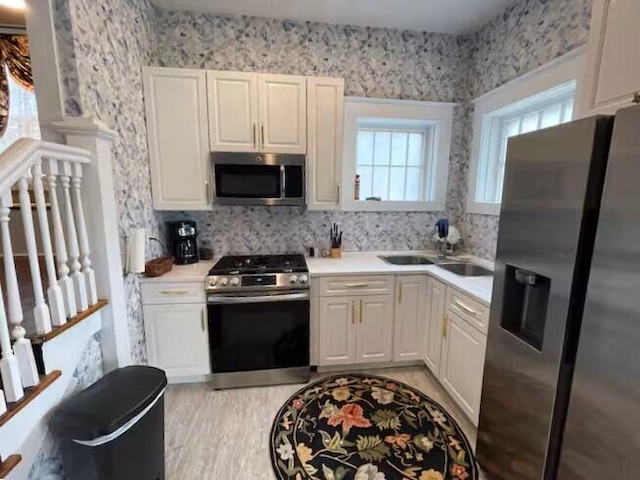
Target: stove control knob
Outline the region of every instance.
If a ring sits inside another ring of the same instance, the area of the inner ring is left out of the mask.
[[[223,287],[227,286],[228,282],[228,279],[225,277],[221,277],[218,282],[219,286]]]
[[[299,278],[295,275],[291,275],[289,278],[290,283],[293,284],[297,283],[298,279]]]
[[[308,276],[303,274],[299,278],[300,283],[302,284],[306,284],[308,281]]]
[[[235,287],[239,285],[240,281],[238,277],[232,277],[230,281],[230,285]]]
[[[217,279],[215,278],[214,278],[210,280],[208,284],[210,288],[211,287],[215,287],[217,283]]]

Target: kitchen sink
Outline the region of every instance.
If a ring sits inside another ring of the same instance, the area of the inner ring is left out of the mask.
[[[438,264],[439,267],[455,274],[463,276],[493,276],[493,272],[488,269],[478,265],[466,262],[454,262],[448,263]]]
[[[430,265],[436,263],[427,257],[415,255],[395,255],[393,256],[379,256],[379,258],[388,263],[394,265]]]

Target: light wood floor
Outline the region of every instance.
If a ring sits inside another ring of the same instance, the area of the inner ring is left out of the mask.
[[[166,435],[165,442],[167,469],[167,480],[198,479],[233,480],[270,480],[274,478],[269,458],[269,433],[274,416],[287,399],[299,389],[302,385],[290,385],[214,391],[208,383],[169,386],[165,397],[166,423]],[[418,389],[442,405],[459,424],[473,446],[476,441],[476,429],[427,370],[423,367],[400,368],[373,370],[369,372],[402,381]],[[324,374],[315,374],[314,379],[321,378]],[[488,480],[481,474],[481,480]]]

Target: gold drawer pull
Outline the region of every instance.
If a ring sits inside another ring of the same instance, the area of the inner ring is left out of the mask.
[[[473,315],[477,315],[477,312],[463,303],[457,300],[453,303],[464,310],[469,313]]]
[[[175,296],[186,295],[190,292],[187,290],[163,290],[159,292],[161,293],[159,294],[169,296]]]
[[[347,288],[364,288],[369,286],[369,284],[367,283],[362,282],[358,283],[346,283],[345,286]]]
[[[351,323],[354,324],[356,323],[356,308],[355,301],[352,301],[351,304]]]

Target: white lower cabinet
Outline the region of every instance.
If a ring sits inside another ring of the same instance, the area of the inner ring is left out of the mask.
[[[199,286],[200,296],[205,296],[201,284],[170,284],[159,284],[143,284],[143,309],[148,361],[149,365],[159,368],[165,371],[169,380],[180,381],[181,377],[188,381],[188,377],[206,375],[210,373],[209,337],[208,333],[207,306],[203,299],[193,297],[192,304],[188,295],[190,286]]]
[[[451,394],[475,425],[477,425],[479,413],[486,345],[486,337],[455,313],[448,310],[446,319],[447,325],[445,332],[446,338],[443,351],[440,380],[447,391]]]
[[[394,332],[394,348],[393,361],[401,361],[422,360],[425,348],[425,333],[427,325],[426,318],[427,282],[428,278],[424,275],[408,275],[396,277],[396,294],[397,298],[395,311]]]
[[[354,324],[357,330],[356,351],[356,363],[377,362],[375,363],[391,361],[392,356],[392,337],[393,331],[392,324],[393,310],[392,297],[388,295],[379,295],[375,296],[365,296],[358,299],[358,322]]]
[[[442,348],[444,339],[443,334],[446,294],[446,286],[442,283],[432,278],[428,279],[427,296],[427,314],[425,330],[426,334],[425,348],[423,358],[426,365],[436,377],[440,376]]]
[[[348,297],[329,297],[320,299],[319,306],[318,364],[323,366],[349,364],[355,363],[355,354],[356,350],[354,321],[356,317],[356,300]]]

